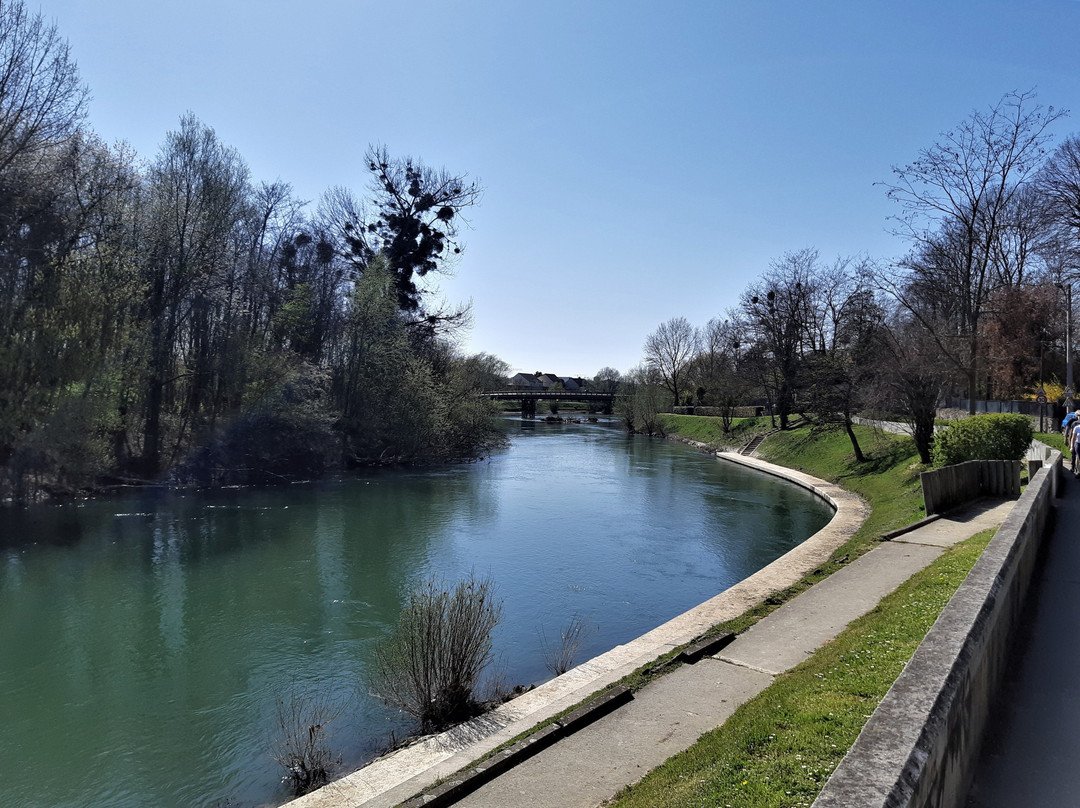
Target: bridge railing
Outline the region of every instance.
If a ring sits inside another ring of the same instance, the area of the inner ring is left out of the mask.
[[[517,390],[504,390],[486,391],[481,395],[495,399],[519,399],[531,398],[548,400],[553,399],[574,399],[582,401],[604,401],[613,399],[616,394],[591,391],[581,391],[546,389],[519,389]]]

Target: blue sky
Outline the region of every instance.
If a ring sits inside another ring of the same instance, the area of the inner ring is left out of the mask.
[[[311,201],[334,184],[361,190],[368,184],[361,157],[370,142],[476,178],[486,189],[481,205],[471,212],[466,251],[453,277],[441,278],[438,289],[450,301],[473,300],[474,323],[464,348],[498,354],[518,370],[592,376],[602,365],[627,370],[640,361],[643,340],[660,322],[682,315],[698,326],[736,304],[741,290],[784,252],[815,246],[825,260],[861,253],[882,261],[902,253],[905,245],[889,234],[889,216],[898,212],[877,184],[976,108],[986,109],[1008,92],[1037,89],[1039,103],[1075,111],[1055,128],[1058,138],[1080,130],[1080,2],[1073,0],[891,2],[609,1],[428,0],[373,3],[362,0],[187,0],[182,4],[137,0],[43,0],[38,8],[68,39],[92,95],[89,122],[107,141],[125,140],[149,160],[184,112],[191,111],[244,156],[256,180],[284,180]]]

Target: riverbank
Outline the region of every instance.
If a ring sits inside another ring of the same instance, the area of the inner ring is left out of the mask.
[[[854,465],[847,457],[851,446],[842,434],[835,443],[795,431],[779,436],[766,451],[798,464],[828,468],[823,474],[847,480],[847,485],[864,490],[876,500],[875,514],[830,559],[793,586],[763,597],[760,605],[727,624],[741,635],[731,649],[709,655],[712,660],[736,659],[736,669],[763,669],[759,656],[740,643],[747,623],[774,624],[778,615],[793,608],[793,617],[780,619],[781,634],[805,623],[806,607],[797,604],[831,590],[846,598],[859,589],[869,552],[886,560],[869,564],[890,581],[885,591],[911,576],[882,606],[841,634],[826,652],[813,654],[812,662],[784,675],[732,715],[731,706],[714,715],[703,692],[694,697],[694,715],[710,714],[720,728],[661,767],[622,796],[621,807],[695,805],[704,796],[709,804],[751,806],[808,805],[935,619],[990,539],[988,530],[948,551],[924,573],[898,571],[897,560],[914,554],[929,561],[945,547],[972,533],[968,519],[918,522],[923,527],[896,539],[896,528],[919,520],[917,485],[919,468],[908,440],[869,431],[859,438],[872,448],[871,463]],[[556,786],[566,791],[558,804],[572,805],[569,796],[609,783],[585,758],[601,756],[604,769],[622,769],[633,783],[633,765],[642,766],[641,748],[656,713],[680,715],[688,681],[681,671],[698,671],[675,665],[670,687],[666,676],[641,689],[631,702],[597,721],[597,726],[558,744],[461,803],[466,806],[503,805],[512,791],[518,804],[544,805]],[[789,637],[774,644],[787,659],[807,638]],[[658,739],[657,748],[681,747],[671,732]],[[457,775],[427,798],[454,790]],[[817,649],[813,642],[777,672]],[[545,765],[558,773],[554,782],[540,779]],[[826,623],[847,622],[825,607]],[[572,776],[568,767],[580,765],[592,774]],[[746,692],[720,701],[748,701]],[[378,806],[395,804],[374,799],[364,805]],[[619,748],[605,751],[601,737]],[[644,764],[651,769],[667,755]],[[830,578],[811,590],[810,582]],[[677,723],[692,724],[689,713]],[[1001,522],[994,510],[991,523]]]
[[[710,452],[740,449],[752,441],[755,437],[771,430],[772,426],[769,417],[734,418],[728,430],[724,430],[723,420],[719,417],[686,415],[666,413],[658,416],[667,437]]]
[[[478,569],[498,581],[505,614],[494,638],[501,657],[492,672],[509,684],[547,681],[542,630],[551,639],[576,612],[589,621],[577,662],[625,644],[759,570],[827,522],[832,510],[800,490],[758,475],[748,475],[668,442],[628,437],[616,426],[510,422],[511,446],[483,463],[447,466],[434,472],[399,469],[281,488],[145,495],[28,510],[4,520],[0,553],[0,645],[21,649],[0,661],[0,710],[10,726],[9,766],[0,806],[111,803],[166,806],[265,805],[288,799],[279,784],[283,770],[268,754],[277,733],[277,700],[328,692],[347,710],[332,724],[332,745],[350,771],[372,758],[390,736],[404,737],[411,724],[357,689],[373,641],[395,625],[407,584],[435,570],[454,581]],[[768,519],[773,542],[760,540],[754,524]],[[59,765],[65,778],[48,775]]]
[[[648,686],[628,704],[526,763],[457,803],[464,808],[487,808],[511,803],[522,806],[592,806],[615,790],[612,783],[637,781],[642,768],[655,768],[645,779],[618,796],[620,808],[666,808],[695,805],[782,806],[809,805],[973,565],[993,532],[982,527],[1000,523],[1014,503],[1004,502],[992,507],[982,504],[940,520],[923,520],[901,536],[878,542],[823,581],[781,606],[727,647]],[[686,740],[686,725],[708,730],[695,744]],[[690,747],[673,757],[667,756],[685,746]]]
[[[943,547],[999,521],[1011,501],[988,509],[984,503],[961,517],[937,520],[882,545],[779,608],[722,648],[710,650],[694,663],[682,665],[634,694],[631,700],[453,804],[458,808],[549,808],[593,808],[616,795],[627,808],[689,808],[693,806],[807,806],[872,711],[881,692],[871,677],[875,668],[895,674],[920,641],[938,608],[947,600],[986,536],[943,554]],[[881,614],[897,620],[882,626]],[[915,572],[929,562],[935,564],[923,573]],[[875,610],[882,596],[890,599]]]
[[[677,656],[682,648],[704,637],[741,632],[777,608],[780,604],[832,571],[840,547],[845,562],[854,556],[851,543],[860,532],[869,511],[856,494],[793,469],[776,469],[772,471],[812,490],[835,505],[838,514],[827,527],[772,564],[696,608],[633,641],[604,654],[547,683],[474,722],[395,753],[319,791],[289,804],[295,808],[363,804],[372,808],[393,805],[471,765],[475,764],[520,738],[540,730],[559,714],[569,711],[595,693],[617,686],[640,689],[670,668],[664,664]]]
[[[886,436],[876,433],[859,437],[876,450],[876,461],[869,469],[854,468],[843,459],[851,446],[843,435],[838,442],[809,438],[809,434],[787,433],[772,449],[785,457],[789,465],[814,466],[825,477],[828,473],[825,468],[847,479],[849,486],[862,489],[876,501],[877,507],[868,520],[850,534],[846,541],[840,543],[830,557],[822,561],[786,587],[777,587],[771,592],[763,592],[754,606],[735,619],[713,628],[708,635],[730,630],[741,636],[746,629],[771,614],[782,604],[809,590],[812,584],[819,582],[879,545],[885,533],[916,521],[921,517],[917,487],[918,469],[911,467],[910,461],[913,451],[905,452],[905,441],[895,436]],[[705,773],[699,769],[710,756],[686,752],[690,764],[682,769],[673,759],[658,771],[670,771],[673,766],[681,773],[674,779],[697,783]],[[642,804],[657,805],[682,804],[666,801],[671,781],[661,781],[666,783]],[[796,750],[790,752],[789,759],[781,763],[794,763],[794,772],[805,773],[805,765],[797,761],[803,753],[810,760],[809,750]],[[929,625],[924,623],[915,629],[916,637],[908,643],[908,653],[912,650]],[[764,697],[766,721],[775,725],[777,712],[768,706],[768,697]],[[933,585],[940,590],[942,586],[941,572],[935,570],[931,575]],[[736,793],[729,796],[733,804],[745,805],[742,799],[746,794]],[[777,473],[798,478],[803,476],[797,471],[777,469]],[[953,575],[945,584],[946,588],[957,585],[962,577],[961,572],[958,579]],[[979,553],[961,555],[962,568]],[[891,682],[891,677],[877,686],[881,695]],[[784,778],[772,774],[772,786],[782,785]],[[626,719],[631,721],[630,730],[639,735],[642,728],[633,724],[633,719]],[[464,804],[485,804],[482,799],[467,799]],[[951,589],[938,600],[942,606],[951,593]],[[705,709],[701,702],[696,701],[695,713]],[[728,711],[716,719],[716,723],[723,724]],[[485,792],[498,793],[498,787],[493,784]],[[632,705],[621,709],[620,713],[632,713]],[[859,709],[865,712],[874,707],[860,705]],[[679,708],[673,703],[668,709],[678,712]],[[625,742],[640,748],[640,743],[634,745],[628,737]],[[632,683],[634,678],[629,676],[626,682]],[[559,743],[566,748],[574,744]],[[370,805],[382,805],[378,800]],[[746,786],[740,780],[736,785]],[[722,800],[714,804],[726,804]],[[661,761],[657,760],[650,765],[655,765]],[[830,752],[836,755],[835,747]],[[784,677],[789,681],[791,674]]]
[[[983,552],[993,532],[987,531],[953,547],[935,564],[913,577],[811,659],[739,709],[731,719],[628,789],[614,805],[618,808],[663,808],[694,804],[756,806],[814,805],[827,779],[830,786],[820,797],[829,805],[893,804],[882,795],[918,790],[926,804],[939,805],[941,788],[962,799],[967,767],[959,761],[978,747],[957,743],[958,738],[977,743],[993,678],[983,681],[980,664],[993,669],[1001,662],[956,652],[955,646],[974,625],[972,646],[982,648],[983,635],[998,631],[964,613],[978,610],[982,598],[965,597],[954,607],[952,596],[960,586],[969,587],[977,564],[989,570],[981,578],[992,581],[1018,574],[1011,566],[995,573],[1007,554],[1000,550],[987,560]],[[1002,585],[1002,592],[986,600],[1014,618],[1018,608],[1013,585]],[[1008,519],[1004,537],[990,546],[1010,546],[1019,525],[1032,521],[1025,510]],[[1003,618],[997,644],[988,643],[996,652],[1007,643],[1009,620]],[[766,450],[774,456],[786,454],[781,440]],[[917,669],[895,681],[896,675],[915,665],[916,652],[921,660]],[[973,684],[968,702],[956,681]],[[928,633],[940,615],[947,628]],[[894,542],[906,542],[923,531],[917,529]],[[829,776],[843,758],[845,768],[829,781]],[[935,688],[942,682],[950,682],[940,696]],[[925,671],[936,665],[942,670],[929,677]],[[861,747],[850,749],[858,736]],[[875,711],[880,701],[885,714]]]

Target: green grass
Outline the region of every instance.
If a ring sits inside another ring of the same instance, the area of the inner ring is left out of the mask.
[[[930,468],[920,463],[910,436],[885,433],[875,429],[856,425],[854,431],[867,460],[863,463],[856,463],[850,441],[842,431],[814,434],[806,427],[776,434],[767,439],[757,451],[762,459],[780,465],[798,469],[857,493],[871,504],[873,512],[851,542],[839,551],[841,555],[877,539],[884,533],[908,525],[924,516],[920,475]]]
[[[725,433],[723,429],[723,420],[719,417],[707,416],[680,415],[667,413],[659,416],[665,431],[685,439],[706,444],[715,449],[745,446],[756,435],[771,429],[770,419],[766,417],[733,419],[730,431]]]
[[[1035,433],[1035,439],[1065,454],[1066,450],[1064,436],[1061,432],[1041,433]]]
[[[838,638],[741,707],[720,728],[704,734],[690,749],[673,757],[617,797],[616,808],[679,808],[693,806],[729,806],[743,808],[778,808],[782,806],[809,806],[955,591],[993,535],[992,529],[954,546],[929,567],[911,578],[869,613],[851,624]]]

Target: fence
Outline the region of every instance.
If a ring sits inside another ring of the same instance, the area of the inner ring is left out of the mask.
[[[975,460],[921,473],[921,480],[926,515],[939,513],[983,496],[1019,497],[1020,490],[1021,463],[1017,461],[993,461]]]
[[[1015,413],[1028,415],[1034,417],[1044,416],[1048,419],[1056,418],[1060,421],[1064,416],[1065,412],[1063,405],[1053,401],[1043,405],[1034,401],[1022,400],[977,400],[975,402],[975,410],[976,414],[989,413]],[[970,400],[961,398],[950,398],[944,402],[946,407],[964,411],[968,411],[970,404]]]
[[[675,406],[672,411],[676,414],[720,417],[723,411],[722,408],[714,406]],[[767,409],[763,406],[738,406],[733,409],[733,416],[738,418],[759,417],[767,414]]]

